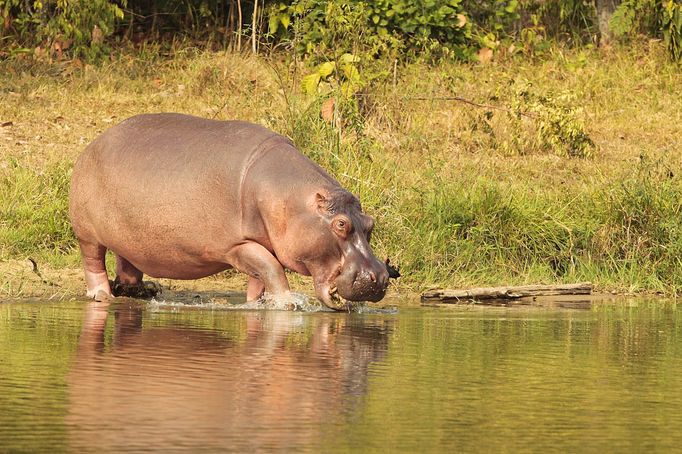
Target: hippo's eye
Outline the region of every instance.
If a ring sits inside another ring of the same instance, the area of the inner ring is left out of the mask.
[[[351,224],[347,219],[343,218],[338,218],[333,221],[332,225],[334,232],[342,238],[345,238],[351,230]]]

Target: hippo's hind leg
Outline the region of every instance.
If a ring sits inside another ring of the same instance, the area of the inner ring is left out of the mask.
[[[143,273],[122,256],[117,254],[116,261],[116,276],[113,287],[113,294],[116,296],[122,296],[144,298],[153,297],[161,290],[154,282],[143,282]]]
[[[141,283],[144,274],[127,260],[121,256],[117,254],[116,261],[116,277],[115,282],[125,284],[131,285],[135,285]]]
[[[79,239],[79,243],[84,266],[84,270],[87,289],[87,296],[99,301],[105,300],[112,295],[107,275],[105,263],[106,247],[95,242],[90,242]]]

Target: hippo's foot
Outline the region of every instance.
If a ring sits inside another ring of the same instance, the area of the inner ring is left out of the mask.
[[[87,296],[97,302],[106,302],[113,298],[113,295],[108,292],[108,290],[102,289],[95,289],[95,290],[87,292]]]
[[[133,284],[122,283],[117,279],[112,284],[112,291],[115,296],[120,296],[145,299],[146,298],[151,298],[162,292],[162,288],[158,283],[149,281],[143,281]]]

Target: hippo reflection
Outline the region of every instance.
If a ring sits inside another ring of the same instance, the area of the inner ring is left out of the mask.
[[[228,446],[235,450],[252,449],[256,446],[282,450],[303,446],[318,438],[326,423],[354,409],[368,389],[368,365],[384,358],[392,323],[382,318],[374,324],[335,314],[305,314],[269,311],[262,312],[212,313],[186,311],[179,314],[146,314],[141,307],[131,304],[115,305],[93,302],[88,307],[74,365],[68,376],[70,406],[67,419],[72,447],[78,450],[95,448],[100,451],[117,451],[129,449],[148,449],[152,439],[155,450],[181,446],[192,439],[195,447],[212,449]],[[262,427],[252,445],[236,446],[231,444],[240,432]],[[157,433],[178,435],[156,440]],[[214,321],[212,327],[205,324],[206,319]],[[295,425],[296,431],[287,430]]]

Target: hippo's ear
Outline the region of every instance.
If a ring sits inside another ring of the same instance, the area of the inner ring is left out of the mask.
[[[330,214],[331,203],[329,199],[323,194],[318,192],[315,198],[318,211],[323,214]]]

